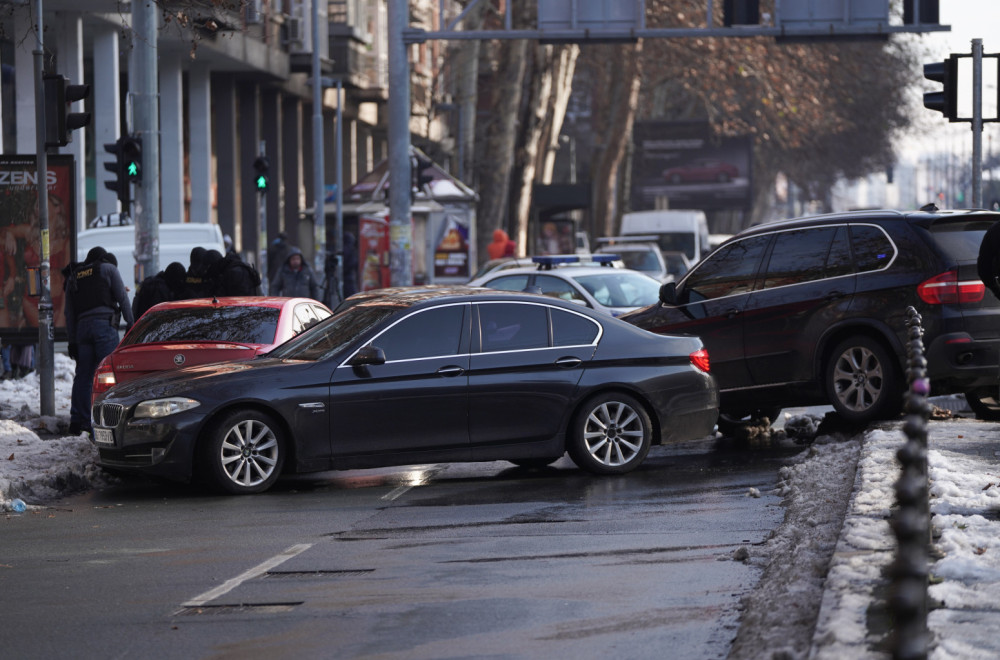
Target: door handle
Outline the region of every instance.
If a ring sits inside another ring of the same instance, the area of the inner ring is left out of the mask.
[[[732,318],[737,316],[741,314],[741,310],[734,308],[730,308],[730,309],[726,311],[726,314],[727,318]]]
[[[461,374],[465,371],[462,367],[458,366],[446,366],[439,369],[435,372],[439,375],[447,377],[453,377]]]
[[[825,299],[828,301],[836,300],[845,296],[846,294],[840,291],[832,291],[827,294]]]
[[[564,368],[573,368],[578,366],[583,363],[582,359],[574,357],[564,357],[556,360],[554,365]]]

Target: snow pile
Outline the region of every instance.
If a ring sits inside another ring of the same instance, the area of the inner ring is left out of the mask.
[[[70,398],[75,361],[58,352],[54,357],[54,416],[40,416],[39,373],[33,372],[24,378],[0,382],[0,511],[11,511],[11,499],[20,498],[30,506],[42,504],[68,494],[113,482],[114,478],[107,475],[96,465],[97,451],[86,436],[68,436]]]
[[[785,520],[763,547],[752,552],[750,561],[766,567],[757,587],[743,602],[744,612],[740,628],[729,656],[731,660],[771,658],[806,658],[811,645],[813,629],[823,592],[827,569],[842,526],[844,512],[855,481],[854,477],[861,440],[840,435],[822,436],[792,465],[782,468],[778,491],[784,498]]]

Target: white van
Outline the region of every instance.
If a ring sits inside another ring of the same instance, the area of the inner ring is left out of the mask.
[[[707,220],[703,210],[651,210],[627,213],[622,216],[620,232],[623,235],[655,235],[661,250],[665,252],[679,251],[684,253],[692,265],[701,260],[710,250],[709,234]]]
[[[199,245],[207,250],[216,249],[221,255],[226,253],[223,236],[219,225],[210,223],[160,223],[159,228],[159,270],[164,270],[169,263],[176,261],[188,268],[191,249]],[[77,261],[82,262],[91,248],[98,246],[115,255],[122,278],[131,295],[135,293],[135,285],[141,280],[136,272],[135,252],[135,225],[123,225],[82,230],[77,236]],[[145,273],[146,277],[157,273]]]

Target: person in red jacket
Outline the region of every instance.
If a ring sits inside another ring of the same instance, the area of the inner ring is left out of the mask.
[[[516,253],[516,244],[503,229],[495,229],[493,236],[493,240],[487,247],[487,251],[490,259],[496,259],[504,257],[513,257]]]

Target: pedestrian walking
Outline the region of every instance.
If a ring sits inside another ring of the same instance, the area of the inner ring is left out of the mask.
[[[171,262],[165,270],[147,278],[139,285],[132,303],[133,318],[138,319],[150,308],[159,303],[181,299],[184,289],[186,273],[185,267],[180,262]]]
[[[319,287],[313,272],[305,262],[300,249],[294,246],[289,248],[288,257],[270,284],[270,294],[275,296],[298,297],[306,297],[319,300]]]
[[[102,247],[94,247],[88,252],[85,262],[72,269],[66,282],[65,315],[70,357],[77,361],[71,394],[70,433],[75,434],[91,431],[91,408],[92,382],[97,366],[119,344],[119,331],[114,319],[119,308],[125,319],[126,329],[134,323],[132,308],[119,271],[107,258],[107,253]]]

